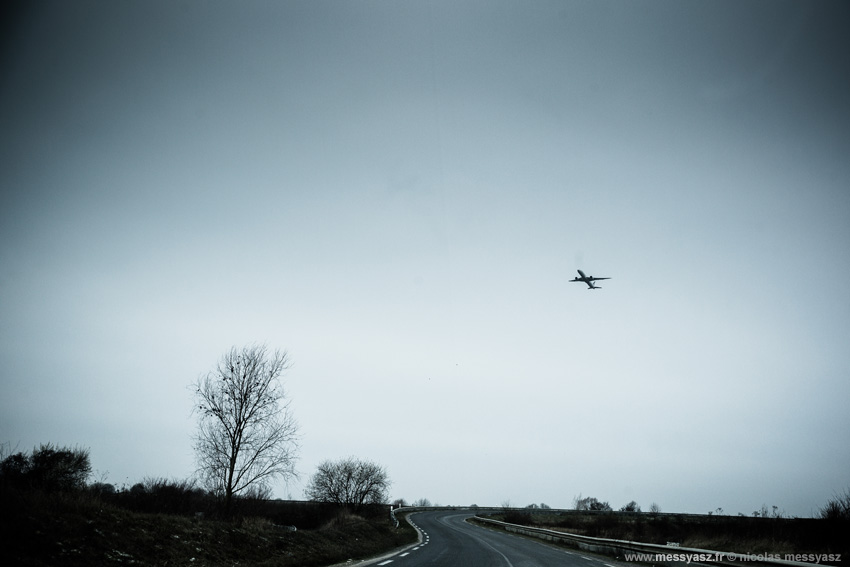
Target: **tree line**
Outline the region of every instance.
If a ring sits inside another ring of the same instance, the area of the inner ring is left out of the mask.
[[[225,516],[231,515],[235,497],[268,498],[271,494],[271,483],[275,480],[290,480],[297,477],[295,465],[299,448],[299,431],[282,378],[289,365],[288,352],[277,350],[271,353],[265,345],[252,345],[239,348],[233,347],[222,356],[212,371],[199,377],[192,385],[194,392],[194,413],[199,421],[193,442],[197,465],[196,478],[207,491],[219,498]],[[45,444],[30,453],[0,454],[0,487],[31,488],[49,491],[66,491],[86,488],[91,471],[88,449],[61,447]],[[310,500],[334,504],[356,512],[368,505],[388,503],[390,483],[386,469],[373,461],[347,457],[335,461],[327,460],[318,465],[304,492]],[[850,519],[850,490],[834,496],[818,513],[824,519]],[[574,500],[575,510],[611,511],[610,505],[595,498],[578,495]],[[621,507],[620,511],[641,512],[640,506],[633,501]],[[661,510],[654,502],[648,511],[656,513]],[[106,483],[94,483],[101,490],[108,490]],[[192,480],[190,492],[199,490]],[[753,513],[764,517],[767,512]]]
[[[180,482],[147,479],[127,490],[127,498],[141,500],[150,495],[180,494],[179,500],[200,500],[206,493],[218,499],[223,516],[232,516],[236,499],[270,499],[272,481],[298,478],[295,466],[299,448],[299,429],[282,378],[290,365],[287,351],[271,351],[264,345],[251,345],[240,348],[233,347],[223,355],[211,371],[202,375],[190,385],[194,394],[193,414],[197,417],[197,428],[192,440],[197,468],[193,480]],[[30,453],[0,450],[0,488],[15,490],[39,490],[49,492],[65,492],[89,488],[100,494],[114,494],[115,486],[102,482],[87,484],[92,472],[89,449],[42,444]],[[360,512],[364,506],[387,503],[391,483],[384,467],[372,461],[347,457],[336,461],[326,460],[318,466],[305,491],[310,500],[345,507],[354,512]]]

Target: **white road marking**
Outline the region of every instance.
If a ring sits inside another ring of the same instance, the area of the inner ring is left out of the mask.
[[[377,564],[379,566],[388,565],[386,564],[392,563],[392,560],[388,560]]]
[[[498,554],[504,559],[508,566],[509,567],[514,567],[512,563],[510,561],[506,556],[491,545],[485,541],[478,538],[475,538],[479,541],[491,549]]]
[[[405,552],[398,556],[400,557],[404,557],[410,554],[409,553],[409,552]]]
[[[614,567],[616,566],[606,563],[604,563],[605,566],[610,567]]]

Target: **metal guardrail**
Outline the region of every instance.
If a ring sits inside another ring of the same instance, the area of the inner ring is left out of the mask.
[[[408,513],[426,511],[441,511],[450,510],[467,511],[476,514],[484,512],[489,513],[498,513],[503,512],[506,508],[500,507],[457,506],[403,506],[405,507],[390,508],[390,516],[396,528],[398,528],[399,523],[395,515],[397,513]]]
[[[616,557],[622,559],[628,554],[641,554],[658,558],[650,562],[655,564],[676,565],[686,562],[713,565],[734,565],[752,567],[776,566],[791,567],[813,567],[812,563],[769,558],[764,554],[747,554],[674,546],[592,537],[508,523],[476,515],[476,521],[497,526],[509,532],[567,545],[588,551]]]

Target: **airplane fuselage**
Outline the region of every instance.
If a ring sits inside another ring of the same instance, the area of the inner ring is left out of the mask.
[[[574,282],[582,282],[587,284],[589,289],[601,289],[601,287],[594,284],[595,281],[607,279],[612,279],[609,277],[604,277],[598,278],[591,276],[587,276],[583,271],[579,269],[578,272],[580,276],[569,281]]]

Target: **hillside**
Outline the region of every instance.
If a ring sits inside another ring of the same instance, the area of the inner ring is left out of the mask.
[[[55,493],[4,491],[0,498],[3,510],[0,525],[3,542],[0,553],[3,564],[30,567],[61,565],[87,567],[126,565],[149,566],[193,565],[211,567],[240,565],[279,566],[319,566],[372,556],[416,540],[416,532],[404,521],[399,529],[393,528],[386,517],[369,518],[341,513],[316,528],[295,530],[276,524],[267,517],[245,517],[231,522],[200,517],[158,513],[134,512],[115,505],[89,492]]]

